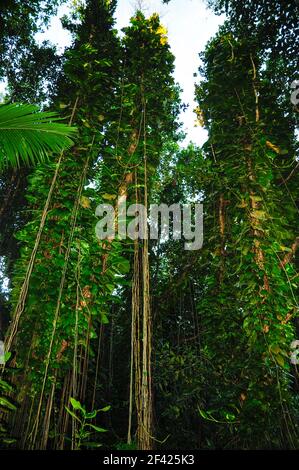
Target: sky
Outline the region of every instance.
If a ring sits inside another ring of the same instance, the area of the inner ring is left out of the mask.
[[[143,4],[144,11],[147,17],[156,12],[160,15],[162,24],[168,28],[168,39],[171,50],[175,57],[175,79],[183,90],[181,96],[182,102],[189,105],[187,110],[180,116],[183,123],[183,129],[187,134],[184,145],[191,141],[198,145],[202,145],[207,137],[206,131],[199,127],[194,126],[196,117],[193,111],[196,106],[194,99],[194,83],[200,79],[194,77],[200,64],[199,52],[203,51],[207,42],[217,31],[219,27],[224,21],[224,16],[215,16],[211,10],[206,8],[206,0],[172,0],[166,5],[162,4],[162,0],[139,0]],[[58,15],[52,19],[49,29],[45,33],[36,35],[39,41],[49,39],[52,43],[57,44],[60,51],[70,43],[70,34],[62,28],[59,18],[68,12],[68,6],[64,5],[58,9]],[[136,10],[137,0],[119,0],[116,15],[116,26],[119,30],[128,25],[130,19]],[[4,84],[0,84],[0,93],[4,88]]]

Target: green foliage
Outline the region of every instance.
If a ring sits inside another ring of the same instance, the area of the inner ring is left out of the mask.
[[[4,448],[16,442],[16,439],[10,436],[7,426],[8,418],[11,412],[17,410],[17,407],[11,398],[15,390],[13,386],[6,380],[4,380],[3,375],[0,379],[0,411],[1,415],[0,424],[0,448],[2,447]],[[6,364],[10,358],[10,354],[6,353],[2,359],[1,364]]]
[[[251,20],[249,38],[244,36],[244,15],[254,16],[249,2],[226,2],[242,9],[242,29],[234,23],[226,24],[208,45],[202,57],[202,82],[196,89],[199,115],[209,133],[209,139],[201,150],[193,145],[180,149],[177,117],[180,110],[179,89],[172,77],[174,62],[167,40],[167,34],[156,13],[148,19],[138,10],[120,40],[113,28],[113,12],[117,2],[90,0],[77,8],[64,23],[73,34],[74,42],[66,52],[53,107],[67,118],[72,112],[78,132],[75,146],[65,151],[59,167],[51,160],[35,167],[23,189],[28,203],[26,214],[16,210],[16,240],[22,247],[21,256],[14,269],[11,303],[16,306],[34,246],[53,176],[57,169],[58,175],[35,259],[16,343],[15,392],[6,381],[0,381],[2,409],[11,414],[11,435],[21,437],[18,448],[62,449],[70,447],[77,449],[105,446],[122,450],[136,449],[137,443],[126,444],[129,403],[133,243],[129,240],[98,241],[95,236],[95,209],[102,201],[114,205],[121,193],[126,195],[128,204],[144,197],[146,150],[149,202],[169,204],[204,201],[204,245],[201,251],[185,252],[182,240],[150,241],[151,308],[154,328],[152,370],[156,446],[163,448],[281,449],[297,447],[298,400],[292,390],[295,375],[289,363],[289,346],[294,337],[294,322],[298,313],[296,263],[292,262],[292,247],[298,224],[298,179],[295,172],[290,181],[285,181],[297,163],[293,119],[288,119],[291,113],[281,95],[276,75],[284,62],[269,63],[269,55],[258,41]],[[103,403],[111,403],[113,412],[103,416],[103,428],[95,423],[98,414],[109,410]],[[30,94],[30,80],[18,93]],[[26,215],[27,223],[21,230],[19,220]],[[282,269],[281,261],[287,254],[291,257]],[[12,395],[23,405],[16,409]],[[136,415],[133,411],[132,432],[136,425]],[[12,186],[20,184],[12,173]],[[3,244],[10,238],[2,231]],[[49,57],[46,52],[41,64],[46,64]],[[11,437],[1,428],[6,439]],[[27,63],[25,75],[31,70]]]
[[[290,245],[295,238],[295,208],[287,195],[288,189],[279,185],[280,169],[285,160],[283,149],[288,149],[290,163],[295,159],[294,144],[291,131],[280,135],[280,130],[287,125],[277,102],[268,102],[269,84],[263,80],[264,73],[260,72],[262,57],[255,53],[255,48],[251,41],[239,41],[224,27],[215,39],[210,42],[203,57],[205,80],[197,89],[197,96],[206,127],[209,131],[209,139],[203,148],[212,170],[213,180],[204,188],[205,194],[204,200],[210,214],[206,220],[207,253],[202,254],[210,259],[210,264],[205,271],[205,282],[209,290],[199,302],[198,307],[203,319],[203,343],[214,368],[209,380],[211,388],[215,390],[208,401],[207,409],[221,412],[232,405],[239,410],[236,425],[221,429],[221,424],[214,424],[219,430],[215,445],[248,448],[293,446],[297,438],[296,422],[285,420],[285,413],[294,416],[294,398],[291,393],[289,354],[290,345],[294,335],[294,326],[289,319],[296,311],[295,286],[290,285],[290,279],[296,272],[290,263],[285,270],[279,265],[284,256],[284,245]],[[219,99],[218,89],[221,82],[223,99]],[[257,105],[255,89],[260,91]],[[279,126],[272,125],[279,117]],[[225,72],[225,85],[222,79]]]
[[[36,40],[35,34],[44,30],[48,25],[51,17],[56,14],[58,5],[65,3],[65,0],[33,0],[26,2],[22,0],[2,0],[0,7],[0,77],[7,80],[9,91],[9,99],[18,102],[44,103],[54,91],[61,64],[55,48],[46,41],[39,45]]]
[[[40,163],[47,159],[50,153],[56,153],[70,147],[73,143],[70,137],[75,135],[76,129],[57,122],[60,118],[54,112],[37,112],[37,107],[32,105],[12,104],[0,105],[0,170],[10,165],[16,167],[20,166],[20,162],[28,165]]]
[[[92,425],[92,421],[97,417],[98,412],[106,412],[110,410],[110,406],[107,406],[101,409],[87,412],[80,402],[71,397],[70,399],[70,403],[72,407],[72,410],[66,406],[66,409],[70,416],[74,419],[79,423],[76,430],[74,440],[74,450],[79,450],[83,448],[97,448],[103,446],[99,442],[90,440],[94,434],[106,432],[107,430],[93,424]]]
[[[222,420],[217,419],[213,416],[213,410],[206,411],[199,409],[199,413],[202,418],[208,421],[209,421],[220,424],[230,424],[234,422],[236,422],[236,417],[234,413],[229,412],[225,410],[221,410],[221,414],[224,415],[220,418],[225,419],[225,421],[220,421]]]
[[[136,442],[132,442],[131,444],[125,443],[120,443],[116,444],[115,448],[120,451],[127,450],[138,450]]]

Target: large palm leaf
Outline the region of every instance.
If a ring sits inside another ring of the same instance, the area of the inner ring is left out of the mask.
[[[42,162],[48,157],[50,153],[55,153],[70,147],[73,143],[70,137],[76,132],[75,128],[56,122],[61,119],[53,112],[39,112],[36,106],[28,104],[2,104],[0,107],[0,170],[8,166],[18,167],[22,163],[28,165],[34,164]]]

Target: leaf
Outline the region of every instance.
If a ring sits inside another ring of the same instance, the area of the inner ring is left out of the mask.
[[[113,200],[116,199],[117,196],[115,195],[105,193],[105,194],[102,195],[103,199],[109,200]]]
[[[260,202],[263,200],[261,196],[254,195],[250,195],[250,199],[251,199],[253,203]]]
[[[16,439],[12,438],[5,438],[4,437],[3,442],[9,445],[16,442]]]
[[[292,252],[292,249],[290,247],[282,246],[284,245],[279,245],[279,248],[281,251]]]
[[[281,348],[277,345],[270,345],[270,350],[273,354],[277,355],[281,352]]]
[[[16,406],[10,402],[7,398],[3,397],[0,397],[0,405],[11,410],[16,410]]]
[[[266,141],[266,146],[275,152],[275,153],[279,154],[280,152],[280,151],[279,147],[273,144],[269,141]]]
[[[107,430],[103,428],[96,426],[92,424],[87,424],[85,425],[93,429],[98,432],[107,432]]]
[[[0,379],[0,386],[2,389],[3,390],[8,392],[12,392],[13,391],[13,387],[5,381],[2,379]]]
[[[246,208],[248,205],[245,199],[240,200],[242,201],[236,206],[239,208]]]
[[[87,413],[86,412],[85,418],[87,419],[91,419],[95,418],[97,414],[97,410],[94,410],[94,411]]]
[[[56,122],[62,119],[54,112],[38,112],[38,108],[34,105],[13,103],[0,105],[0,171],[9,166],[18,167],[22,164],[29,165],[40,163],[46,160],[49,154],[56,153],[72,146],[73,142],[70,137],[75,136],[76,128],[60,123]]]
[[[109,405],[105,407],[99,410],[99,411],[106,412],[110,410],[111,408],[111,406]]]
[[[162,25],[159,25],[159,26],[156,31],[157,34],[161,36],[160,38],[160,42],[162,46],[163,45],[167,44],[167,36],[168,32],[166,28]]]
[[[82,122],[85,127],[90,128],[91,128],[90,124],[89,123],[86,119],[81,119]]]
[[[279,366],[280,365],[282,367],[284,367],[285,363],[285,362],[284,358],[280,355],[276,355],[276,357],[275,358]]]
[[[237,418],[236,417],[234,414],[230,413],[225,413],[225,419],[229,421],[233,421]]]
[[[6,351],[8,352],[5,352],[4,357],[4,362],[6,363],[10,358],[12,353],[10,351]]]
[[[117,262],[117,267],[123,275],[129,272],[130,270],[130,264],[129,260],[125,260],[125,259],[118,263]]]
[[[85,411],[80,402],[75,399],[71,397],[70,400],[72,407],[76,410],[80,410],[84,412],[85,412]]]
[[[266,215],[266,212],[261,210],[255,210],[251,212],[251,217],[258,219],[265,219]]]
[[[81,196],[81,198],[80,203],[83,208],[90,208],[91,204],[91,203],[90,199],[85,196]]]
[[[101,323],[104,324],[109,324],[109,320],[106,314],[101,312]]]
[[[199,409],[199,412],[202,418],[207,419],[209,419],[209,417],[205,411],[201,409]]]

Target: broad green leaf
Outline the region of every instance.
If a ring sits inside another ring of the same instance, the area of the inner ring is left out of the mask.
[[[8,352],[5,352],[4,357],[4,362],[6,363],[10,358],[12,353],[10,351],[6,351]]]
[[[70,400],[72,407],[76,410],[78,410],[85,411],[80,402],[75,399],[71,397]]]
[[[85,418],[87,419],[91,419],[95,418],[97,414],[97,410],[95,410],[91,412],[85,414]]]
[[[95,431],[100,432],[107,432],[107,430],[106,429],[90,424],[85,425],[88,426],[95,430]]]
[[[109,405],[105,407],[99,410],[99,411],[106,412],[110,410],[111,408],[111,406]]]

